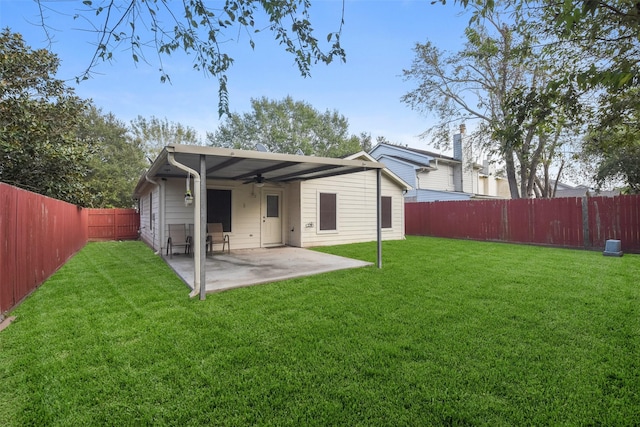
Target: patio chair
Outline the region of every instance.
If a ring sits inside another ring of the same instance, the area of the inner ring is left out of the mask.
[[[207,252],[213,252],[213,244],[222,244],[222,251],[224,252],[226,245],[227,253],[230,253],[230,242],[228,234],[224,234],[223,227],[222,223],[207,223]]]
[[[194,230],[194,224],[188,224],[187,229],[187,239],[188,239],[192,242],[193,242]]]
[[[172,258],[174,246],[184,246],[185,254],[190,254],[191,248],[191,239],[186,233],[186,228],[184,224],[169,224],[168,227],[169,231],[169,235],[167,243],[167,253]]]

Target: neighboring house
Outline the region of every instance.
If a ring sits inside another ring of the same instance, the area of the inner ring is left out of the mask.
[[[134,195],[139,201],[141,225],[140,235],[142,240],[158,251],[166,251],[169,224],[194,224],[198,218],[201,224],[218,222],[223,224],[225,234],[230,235],[231,250],[288,245],[298,247],[329,245],[377,240],[379,231],[382,240],[404,239],[404,206],[403,193],[410,189],[407,184],[363,152],[346,159],[339,159],[184,145],[170,145],[163,150],[137,184]],[[196,208],[197,202],[187,206],[185,199],[187,184],[195,198],[202,194],[200,213]],[[381,226],[378,230],[377,213],[378,191],[381,197]],[[207,189],[202,193],[198,192],[195,174],[204,175],[200,182]]]
[[[572,197],[595,197],[599,196],[604,197],[612,197],[620,195],[619,190],[604,190],[598,192],[592,188],[584,185],[580,185],[574,186],[564,183],[558,181],[555,193],[555,198]],[[552,180],[551,184],[552,186],[556,183]]]
[[[506,180],[496,175],[495,167],[486,160],[482,166],[471,159],[468,153],[468,148],[463,149],[461,133],[454,137],[454,156],[450,157],[427,151],[392,144],[380,143],[371,150],[370,155],[380,162],[413,187],[405,196],[405,200],[409,202],[441,201],[454,200],[468,200],[476,198],[509,198],[508,184]]]

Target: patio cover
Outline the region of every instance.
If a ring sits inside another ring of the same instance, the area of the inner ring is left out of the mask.
[[[377,266],[381,269],[381,171],[385,167],[381,162],[284,154],[213,147],[174,144],[166,146],[157,157],[145,175],[141,177],[134,192],[134,197],[138,198],[146,186],[154,183],[155,178],[184,178],[188,172],[194,175],[194,214],[195,234],[194,239],[195,275],[194,292],[199,291],[201,300],[205,295],[205,287],[199,285],[206,282],[203,265],[205,260],[206,218],[206,185],[200,185],[201,180],[214,179],[238,180],[245,181],[253,178],[259,174],[267,181],[284,183],[292,181],[315,179],[370,170],[377,170],[377,230],[378,252]]]
[[[169,145],[163,149],[151,166],[147,173],[148,178],[165,178],[184,177],[186,173],[168,162],[168,156],[171,152],[176,161],[194,170],[200,171],[200,156],[204,156],[206,175],[207,179],[249,180],[259,173],[268,181],[283,182],[313,179],[374,169],[383,169],[384,165],[378,162],[370,161],[283,154],[264,152],[189,145]],[[136,193],[144,182],[144,178],[138,185]]]

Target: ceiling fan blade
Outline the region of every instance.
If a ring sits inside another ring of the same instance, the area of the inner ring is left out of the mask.
[[[263,174],[258,173],[256,176],[249,180],[243,182],[243,184],[255,183],[260,184],[264,183],[265,182],[265,178],[261,175]]]

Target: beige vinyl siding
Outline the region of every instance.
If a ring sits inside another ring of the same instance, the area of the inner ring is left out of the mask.
[[[152,247],[159,250],[162,246],[161,241],[161,215],[159,214],[161,195],[162,191],[162,187],[158,185],[153,187],[152,194],[152,206],[151,210],[152,214],[151,222],[152,222],[151,230],[152,242]],[[150,211],[147,209],[147,213]]]
[[[477,170],[473,170],[468,166],[463,167],[463,192],[475,194],[478,193],[478,184],[479,178]]]
[[[169,224],[194,224],[194,216],[193,212],[195,203],[188,207],[184,205],[184,196],[186,189],[186,183],[185,179],[169,179],[164,181],[165,191],[165,198],[164,203],[165,207],[164,218],[163,239],[161,243],[163,256],[166,252],[167,241],[169,236],[168,229]],[[191,191],[195,192],[192,181],[191,186]]]
[[[263,187],[258,187],[253,184],[243,184],[238,182],[228,181],[221,181],[217,182],[209,180],[207,188],[232,189],[232,230],[229,234],[232,249],[244,249],[257,248],[261,247],[261,225],[262,217],[265,213],[262,210],[263,193],[275,190],[282,193],[281,207],[282,223],[283,233],[286,229],[289,215],[287,207],[288,191],[283,186],[267,184]],[[285,233],[285,240],[287,236]]]
[[[499,190],[499,186],[502,180],[494,176],[480,175],[479,178],[479,185],[480,187],[479,194],[490,196],[500,196]]]
[[[149,228],[148,230],[149,214],[148,204],[149,200],[148,193],[145,193],[138,201],[138,207],[140,215],[140,236],[141,240],[151,246],[152,243],[150,239],[151,234]]]
[[[153,248],[157,250],[160,248],[160,219],[158,213],[160,186],[149,186],[150,191],[145,194],[140,200],[139,208],[140,210],[140,236],[143,241]],[[149,205],[150,201],[150,194],[152,194],[152,213],[156,215],[153,219],[153,227],[151,227],[152,218]]]
[[[376,240],[376,171],[368,171],[328,178],[276,185],[268,184],[261,188],[240,182],[208,180],[206,184],[208,189],[218,189],[231,190],[232,218],[232,230],[229,234],[232,250],[256,248],[261,247],[262,206],[263,192],[276,191],[281,192],[282,232],[285,244],[300,247],[338,244]],[[195,203],[190,206],[184,206],[185,178],[159,180],[160,186],[149,186],[149,191],[153,191],[153,210],[156,220],[152,231],[149,226],[149,192],[141,196],[141,234],[144,241],[158,251],[165,252],[169,224],[193,224]],[[382,196],[392,197],[392,227],[381,230],[383,239],[404,239],[404,201],[401,188],[382,174]],[[318,232],[318,201],[320,192],[336,193],[337,231]],[[221,245],[213,249],[220,251]],[[194,191],[193,182],[190,189]]]
[[[208,189],[218,189],[231,190],[231,199],[232,231],[224,234],[229,234],[232,249],[243,249],[260,247],[261,189],[251,184],[243,184],[239,182],[208,180],[206,184]],[[194,204],[185,208],[183,198],[186,187],[184,179],[166,181],[167,188],[166,192],[165,233],[168,233],[168,224],[176,223],[181,224],[194,224]],[[221,244],[219,248],[215,246],[214,251],[222,248]],[[167,242],[163,242],[164,247]]]
[[[377,235],[376,198],[376,171],[371,171],[357,173],[301,182],[301,246],[305,247],[369,241],[375,240]],[[392,228],[382,230],[382,239],[404,239],[404,201],[401,189],[383,175],[382,184],[382,195],[392,197]],[[318,215],[320,193],[336,193],[337,230],[319,230]]]
[[[223,189],[227,189],[232,191],[231,202],[232,202],[231,213],[231,221],[232,231],[228,233],[230,240],[230,245],[232,249],[238,249],[255,248],[260,246],[260,213],[261,189],[251,184],[243,184],[238,182],[228,181],[208,181],[208,188]],[[215,249],[221,249],[221,246]]]
[[[453,170],[450,165],[439,163],[438,165],[438,169],[427,172],[418,172],[418,178],[419,184],[421,189],[427,189],[439,191],[455,191],[454,177]]]
[[[244,249],[257,248],[261,247],[261,224],[263,213],[262,208],[263,193],[272,190],[282,192],[281,209],[283,233],[286,230],[288,218],[287,205],[287,193],[283,186],[267,184],[263,187],[258,187],[253,184],[244,184],[240,182],[228,181],[217,181],[209,180],[207,183],[207,188],[212,189],[226,189],[232,191],[232,221],[232,230],[229,234],[231,247],[233,249]],[[221,249],[222,245],[219,246],[215,250]]]
[[[148,227],[149,217],[149,206],[148,208],[149,198],[148,193],[146,193],[142,196],[141,196],[138,202],[138,206],[140,215],[140,236],[141,240],[151,246],[152,244],[151,239],[151,235],[150,231]]]
[[[301,210],[300,206],[301,202],[301,182],[292,182],[286,186],[284,197],[287,203],[283,206],[287,206],[282,210],[287,212],[287,221],[285,227],[285,244],[292,246],[299,247],[301,246],[301,231],[303,227],[301,219]]]
[[[509,186],[508,181],[507,179],[500,179],[496,178],[497,196],[503,198],[510,199],[511,195]]]

